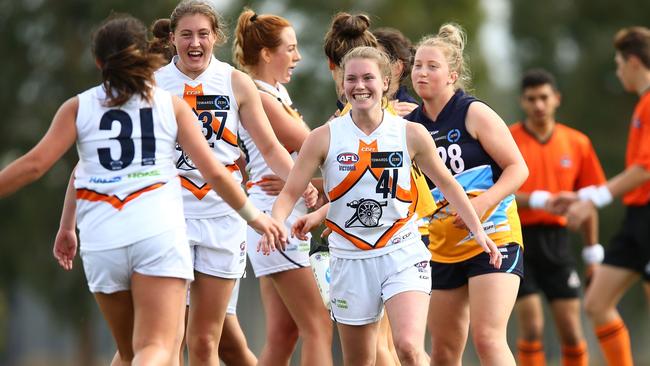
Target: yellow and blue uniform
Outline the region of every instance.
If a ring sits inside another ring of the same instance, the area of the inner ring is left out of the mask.
[[[440,112],[436,121],[432,121],[425,113],[424,106],[421,105],[404,118],[419,123],[426,127],[436,144],[438,153],[446,166],[470,198],[478,196],[490,188],[498,180],[502,170],[483,148],[478,140],[472,137],[466,129],[465,120],[470,104],[481,101],[459,89]],[[431,181],[427,181],[437,207],[429,226],[429,247],[433,261],[443,263],[459,263],[481,254],[484,250],[474,241],[468,229],[460,229],[452,225],[455,219],[454,212],[439,189]],[[523,247],[521,229],[514,194],[510,194],[495,206],[489,209],[481,219],[485,231],[498,247],[514,243]],[[521,251],[516,251],[518,256]]]

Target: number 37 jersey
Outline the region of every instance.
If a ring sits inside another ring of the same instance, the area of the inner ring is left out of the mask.
[[[206,141],[218,160],[230,170],[235,181],[241,183],[241,175],[235,161],[239,158],[241,153],[238,145],[237,134],[239,123],[239,111],[231,83],[232,66],[218,60],[213,56],[207,69],[200,75],[193,79],[182,73],[176,66],[177,55],[172,62],[158,70],[155,74],[156,82],[158,86],[184,99],[192,109],[197,118],[197,122],[201,127]],[[177,146],[176,164],[181,181],[185,214],[185,218],[196,219],[219,217],[233,212],[232,208],[220,197],[216,193],[204,179],[188,155],[182,150],[182,146]]]
[[[411,187],[415,187],[411,180],[411,162],[406,143],[406,121],[389,113],[384,113],[383,122],[368,136],[356,126],[348,113],[329,122],[330,138],[328,154],[321,168],[325,187],[330,203],[326,224],[333,232],[329,238],[330,250],[339,257],[362,258],[379,256],[420,239],[413,220],[414,195],[411,191]]]
[[[76,121],[77,137],[77,147],[80,160],[75,171],[75,183],[77,202],[77,219],[82,250],[101,250],[121,247],[184,225],[179,179],[173,162],[178,128],[175,118],[171,95],[162,89],[154,88],[152,104],[136,95],[119,107],[105,107],[105,92],[102,86],[97,86],[78,95],[79,104]]]
[[[432,121],[425,113],[421,105],[404,118],[424,125],[434,140],[440,157],[448,169],[470,198],[480,195],[494,185],[501,175],[502,170],[483,148],[478,140],[471,136],[464,125],[470,104],[479,100],[458,89],[440,112],[436,121]],[[438,208],[431,219],[429,229],[429,246],[434,262],[455,263],[471,258],[483,251],[466,229],[459,229],[453,224],[455,211],[448,203],[438,188],[429,180],[429,186]],[[514,195],[510,194],[494,207],[491,207],[481,219],[485,231],[498,246],[510,243],[522,243],[520,225]]]

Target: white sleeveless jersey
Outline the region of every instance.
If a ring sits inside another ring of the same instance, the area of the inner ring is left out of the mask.
[[[383,122],[372,134],[367,135],[356,126],[349,113],[329,121],[330,139],[328,154],[321,168],[325,187],[331,205],[327,215],[326,225],[333,231],[329,238],[329,245],[333,255],[344,258],[367,258],[382,255],[412,243],[419,239],[417,228],[413,222],[413,195],[411,191],[411,161],[406,144],[406,120],[388,113],[384,113]]]
[[[76,121],[78,154],[80,159],[75,172],[75,184],[77,201],[77,222],[80,232],[81,247],[85,250],[100,250],[117,248],[156,235],[174,228],[184,226],[181,192],[174,156],[178,129],[170,93],[155,87],[152,104],[136,95],[121,107],[108,107],[104,105],[106,95],[102,86],[97,86],[78,95],[79,105]]]
[[[184,99],[191,107],[197,118],[197,123],[201,124],[203,133],[209,145],[219,161],[225,165],[233,174],[233,179],[241,184],[241,175],[235,163],[240,156],[236,132],[240,123],[237,103],[232,89],[231,76],[234,69],[231,65],[219,61],[213,56],[207,69],[194,80],[180,71],[175,64],[178,59],[176,55],[171,63],[158,70],[155,74],[156,82],[158,86]],[[186,153],[182,152],[182,147],[177,146],[176,165],[181,180],[185,213],[186,218],[198,219],[219,217],[233,212],[232,208],[211,189]]]
[[[266,194],[257,184],[262,181],[263,175],[271,175],[275,174],[265,161],[261,153],[255,144],[247,130],[240,125],[239,130],[240,145],[246,157],[246,171],[248,176],[247,189],[248,194],[259,204],[258,208],[265,210],[271,208],[277,197]],[[292,108],[292,101],[285,87],[281,83],[275,87],[260,80],[255,80],[255,84],[260,92],[270,95],[278,100],[292,117],[296,119],[296,123],[304,123],[300,115],[296,110]],[[307,209],[302,198],[296,205],[293,214],[302,215],[307,213]],[[297,151],[288,151],[294,160],[297,158]]]

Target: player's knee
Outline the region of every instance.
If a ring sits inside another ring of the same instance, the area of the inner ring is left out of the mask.
[[[543,323],[539,323],[529,324],[521,330],[520,338],[526,341],[530,342],[541,341],[543,337]]]
[[[299,329],[300,336],[314,339],[327,340],[331,341],[333,333],[333,329],[331,321],[328,317],[320,317],[317,319],[312,320],[304,329]]]
[[[397,353],[398,357],[403,364],[416,364],[418,361],[422,352],[421,345],[416,344],[413,339],[395,339],[394,341],[395,349]]]
[[[476,329],[472,335],[473,341],[476,351],[480,355],[487,355],[493,352],[501,352],[501,347],[502,343],[505,343],[505,338],[502,339],[501,334],[495,330],[489,329]]]
[[[178,349],[175,349],[173,342],[165,342],[165,340],[159,339],[143,339],[139,340],[134,340],[133,345],[134,350],[133,363],[145,365],[151,364],[152,365],[158,363],[162,360],[168,360],[165,362],[169,362],[172,360],[174,353],[178,358]]]
[[[299,336],[299,332],[298,328],[294,325],[290,326],[286,325],[288,326],[278,327],[273,329],[269,329],[267,333],[267,337],[266,341],[273,349],[294,348]]]
[[[608,308],[608,304],[597,296],[587,296],[584,301],[583,305],[585,312],[588,317],[593,319],[606,312]]]
[[[218,345],[217,341],[213,335],[207,334],[203,334],[201,335],[195,335],[188,338],[188,350],[192,355],[192,356],[201,361],[206,361],[210,360],[214,353],[216,354]]]
[[[460,345],[454,344],[448,341],[438,342],[432,342],[431,363],[435,365],[440,364],[455,364],[462,356],[462,352],[464,344]]]

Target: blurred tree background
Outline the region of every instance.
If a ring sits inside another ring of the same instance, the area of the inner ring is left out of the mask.
[[[415,42],[424,35],[434,33],[443,22],[457,22],[467,29],[469,41],[467,50],[474,79],[473,92],[494,107],[509,124],[522,117],[518,107],[518,77],[528,67],[544,67],[556,74],[563,97],[558,119],[587,133],[592,139],[608,176],[622,170],[627,128],[636,96],[624,93],[614,73],[612,38],[618,28],[631,25],[649,25],[650,3],[646,0],[626,0],[615,3],[605,0],[551,0],[540,2],[517,0],[401,0],[331,0],[327,2],[303,0],[272,0],[262,1],[214,0],[215,6],[224,16],[231,34],[242,6],[250,6],[259,13],[275,13],[287,17],[296,27],[303,59],[287,89],[311,126],[321,125],[334,111],[334,88],[322,49],[322,40],[332,16],[338,11],[363,12],[371,15],[373,27],[389,26],[399,29]],[[56,232],[66,184],[77,155],[72,151],[42,179],[14,196],[0,201],[0,365],[77,365],[106,364],[113,351],[112,342],[87,288],[79,259],[71,273],[62,272],[51,257],[51,246]],[[0,165],[4,166],[34,145],[45,132],[56,109],[66,99],[98,83],[100,79],[90,53],[90,36],[94,27],[112,12],[128,12],[149,24],[155,19],[168,16],[178,1],[174,1],[0,0],[0,53],[6,56],[0,71],[0,109],[5,111],[0,126]],[[631,327],[634,350],[639,362],[650,364],[648,317],[641,289],[638,285],[623,299],[622,312]],[[250,275],[243,284],[239,308],[251,346],[259,353],[263,335],[263,324],[256,282]],[[621,220],[622,207],[617,204],[602,211],[601,240],[606,243]],[[594,365],[603,363],[591,335],[590,343]],[[217,57],[228,62],[230,58],[230,43],[217,51]],[[559,350],[548,344],[552,361],[558,363]],[[467,364],[477,363],[469,348]],[[555,339],[553,331],[547,330],[547,340]]]

